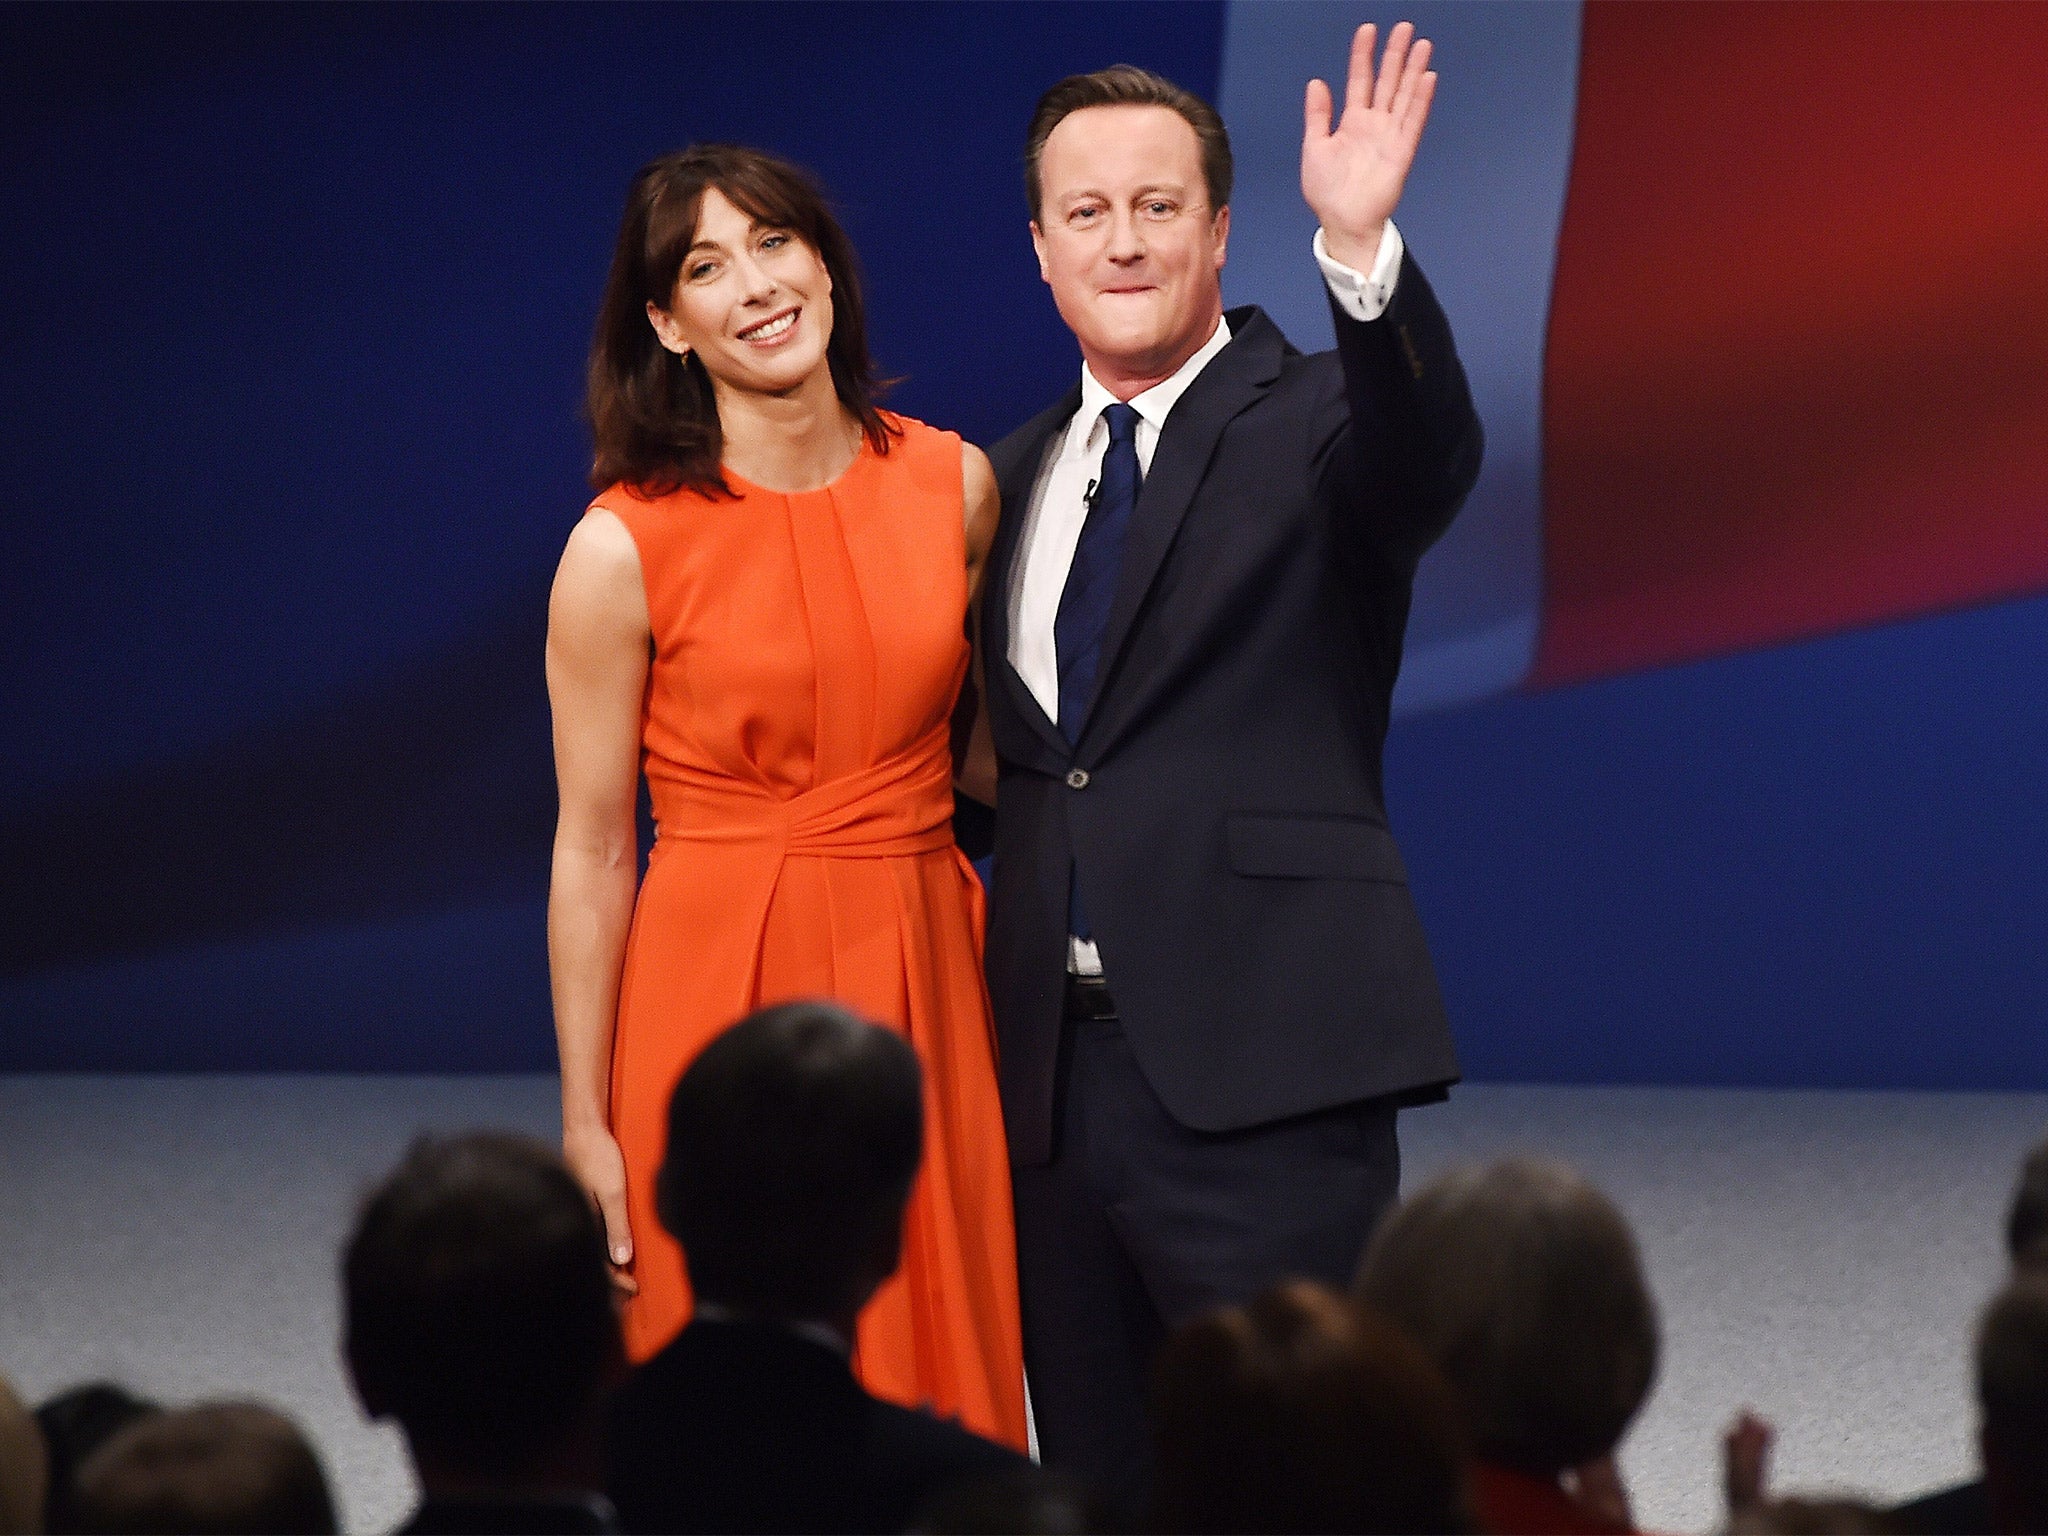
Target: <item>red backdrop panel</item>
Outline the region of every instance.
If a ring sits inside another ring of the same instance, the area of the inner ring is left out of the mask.
[[[1562,228],[1545,369],[1546,607],[1534,683],[1569,681],[1822,634],[1836,629],[2048,588],[2048,5],[1601,3],[1586,6],[1575,157]]]

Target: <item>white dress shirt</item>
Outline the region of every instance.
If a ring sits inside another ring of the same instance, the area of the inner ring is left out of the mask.
[[[1059,674],[1055,630],[1057,612],[1108,442],[1108,428],[1101,413],[1117,399],[1083,364],[1080,405],[1043,465],[1026,508],[1008,598],[1009,632],[1008,659],[1050,721],[1059,719]],[[1320,228],[1311,247],[1331,294],[1348,314],[1363,322],[1378,318],[1390,303],[1403,251],[1400,234],[1388,220],[1371,271],[1363,274],[1330,258]],[[1162,430],[1173,407],[1206,366],[1232,340],[1228,322],[1219,318],[1214,334],[1172,376],[1128,400],[1138,414],[1135,446],[1141,473],[1147,473]],[[1095,944],[1070,937],[1069,970],[1082,975],[1101,975],[1101,962]]]

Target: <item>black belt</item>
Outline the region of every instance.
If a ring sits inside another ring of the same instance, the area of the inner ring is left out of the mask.
[[[1086,976],[1071,973],[1067,975],[1063,1010],[1065,1019],[1085,1021],[1114,1020],[1118,1016],[1114,1000],[1104,979],[1099,976]]]

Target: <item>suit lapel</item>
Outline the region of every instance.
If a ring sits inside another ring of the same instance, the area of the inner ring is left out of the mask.
[[[1013,435],[1016,453],[1005,458],[998,472],[1002,511],[983,589],[984,676],[1001,680],[990,685],[1003,689],[1012,708],[1063,758],[1071,749],[1010,662],[1010,592],[1020,551],[1022,530],[1029,517],[1030,499],[1048,451],[1078,408],[1081,393],[1076,385],[1061,400]]]
[[[1136,618],[1187,513],[1226,425],[1264,392],[1278,375],[1286,343],[1279,332],[1255,307],[1231,314],[1232,340],[1202,371],[1174,406],[1161,433],[1128,530],[1116,596],[1105,631],[1095,694],[1080,730],[1084,741],[1115,682],[1115,666]]]

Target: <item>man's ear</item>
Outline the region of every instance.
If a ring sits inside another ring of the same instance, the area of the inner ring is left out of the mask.
[[[1045,252],[1044,236],[1038,221],[1032,220],[1029,226],[1034,250],[1037,256],[1041,280],[1049,284],[1050,278]]]
[[[649,321],[663,347],[681,357],[686,357],[690,349],[672,315],[661,309],[650,300],[645,307]]]
[[[1216,245],[1215,266],[1219,271],[1225,266],[1230,220],[1230,208],[1226,204],[1215,216],[1212,226]]]

